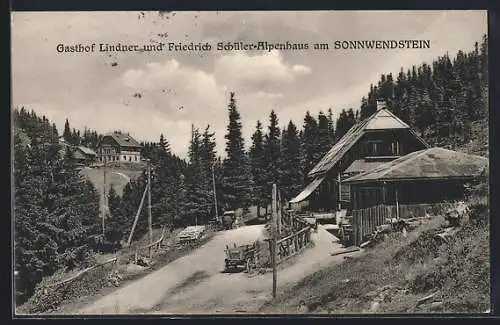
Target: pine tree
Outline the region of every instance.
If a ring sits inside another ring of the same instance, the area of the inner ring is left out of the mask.
[[[166,152],[170,152],[170,146],[168,142],[165,138],[163,134],[163,132],[160,136],[159,145],[162,150]]]
[[[200,153],[200,157],[203,170],[203,174],[204,178],[203,188],[205,196],[205,201],[204,205],[206,206],[207,218],[205,221],[208,221],[208,216],[212,216],[212,218],[215,218],[215,210],[213,198],[213,181],[215,180],[216,156],[216,150],[215,133],[210,131],[210,127],[208,124],[203,133],[201,142]]]
[[[281,151],[282,158],[280,167],[281,171],[280,189],[282,192],[282,199],[289,200],[299,193],[302,186],[304,177],[301,162],[302,164],[302,160],[300,146],[300,140],[297,128],[291,120],[288,124],[286,131],[283,132]]]
[[[268,199],[268,203],[270,203],[270,196],[268,193],[272,192],[273,183],[275,183],[279,186],[281,178],[281,173],[280,166],[281,162],[280,133],[280,129],[278,125],[278,119],[273,109],[269,117],[269,122],[268,131],[265,135],[263,149],[264,147],[264,164],[266,167],[265,172],[267,183],[265,186],[264,191],[267,195]]]
[[[335,142],[335,129],[332,110],[330,107],[328,110],[328,128],[332,146]]]
[[[251,138],[252,140],[252,145],[249,152],[251,171],[253,182],[253,196],[252,203],[257,206],[259,212],[260,214],[260,207],[265,207],[268,201],[268,196],[265,191],[267,182],[266,175],[266,165],[264,159],[264,136],[262,130],[262,125],[260,121],[257,121],[256,128]]]
[[[328,119],[321,110],[318,116],[318,150],[322,156],[327,152],[328,152],[333,144],[333,140],[331,137],[331,125]]]
[[[123,226],[126,223],[122,216],[120,212],[121,199],[113,186],[111,186],[108,194],[108,198],[109,218],[106,222],[106,238],[110,241],[114,243],[118,243],[124,239],[126,230]]]
[[[63,135],[63,139],[68,143],[72,143],[72,135],[68,119],[66,117],[64,128]]]
[[[223,193],[226,208],[232,210],[242,207],[248,207],[251,199],[250,195],[251,191],[247,165],[247,158],[244,149],[244,141],[242,135],[242,126],[240,120],[241,119],[236,104],[235,93],[231,92],[228,108],[229,118],[229,123],[227,127],[227,132],[225,136],[226,142],[226,153],[227,157],[224,160]]]
[[[301,136],[301,146],[303,162],[302,164],[303,168],[304,179],[304,183],[307,182],[306,176],[307,174],[321,158],[320,151],[318,145],[318,124],[315,118],[307,110],[304,120],[303,128]]]

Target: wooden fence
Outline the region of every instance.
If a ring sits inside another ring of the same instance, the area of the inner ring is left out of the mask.
[[[377,226],[387,223],[387,219],[397,218],[397,217],[405,219],[424,216],[428,214],[432,215],[437,213],[447,205],[447,203],[437,203],[435,204],[414,204],[394,206],[380,205],[364,209],[354,210],[353,209],[352,222],[354,233],[354,245],[360,245],[366,236],[374,232]]]
[[[165,237],[166,233],[166,228],[165,226],[162,230],[162,234],[158,240],[152,243],[142,247],[137,247],[135,251],[134,262],[137,264],[140,252],[143,251],[147,250],[149,254],[148,254],[150,258],[152,258],[154,253],[158,253],[160,251],[161,245]]]
[[[276,243],[276,263],[278,264],[288,259],[289,258],[298,254],[306,248],[311,242],[311,226],[299,218],[292,217],[290,221],[292,225],[293,233],[277,240]],[[273,254],[273,241],[270,239],[266,239],[267,244],[267,248],[258,241],[253,244],[253,248],[247,251],[247,258],[249,262],[249,266],[251,269],[263,267],[271,263],[271,257]]]
[[[278,240],[276,243],[277,253],[277,264],[297,254],[307,247],[311,240],[311,230],[310,226],[307,226],[293,234]]]

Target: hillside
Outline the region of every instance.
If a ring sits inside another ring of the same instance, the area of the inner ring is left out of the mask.
[[[408,233],[406,238],[400,234],[395,234],[374,248],[368,249],[357,258],[345,260],[343,264],[329,266],[305,279],[276,299],[263,307],[259,312],[268,313],[315,313],[321,314],[372,313],[407,313],[448,312],[461,313],[465,312],[482,313],[490,309],[489,262],[489,235],[487,223],[469,223],[462,227],[455,236],[440,245],[435,239],[433,234],[444,225],[444,220],[440,215],[433,219],[423,223],[416,229]],[[473,210],[473,216],[484,221],[488,219],[487,209]],[[426,301],[420,302],[428,297]]]
[[[108,193],[111,186],[115,189],[118,195],[122,196],[124,187],[131,179],[135,179],[140,176],[145,169],[145,165],[141,164],[125,164],[113,164],[106,167],[106,186]],[[89,179],[101,196],[103,195],[104,183],[104,166],[92,168],[86,167],[81,170],[81,173]]]
[[[461,146],[458,150],[465,152],[469,154],[473,154],[488,157],[489,155],[489,124],[487,119],[483,119],[476,121],[472,122],[471,129],[472,139],[467,143]]]

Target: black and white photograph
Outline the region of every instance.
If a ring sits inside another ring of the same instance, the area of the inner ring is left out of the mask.
[[[11,164],[13,314],[19,316],[182,315],[294,315],[491,314],[490,257],[488,14],[486,10],[370,11],[158,11],[15,11],[11,13]]]

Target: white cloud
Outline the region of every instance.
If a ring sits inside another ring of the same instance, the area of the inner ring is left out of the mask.
[[[311,71],[312,70],[308,67],[303,65],[295,65],[292,67],[292,71],[298,75],[306,75],[310,73]]]
[[[180,116],[191,113],[202,106],[204,110],[212,111],[219,108],[224,105],[225,87],[218,85],[214,75],[201,70],[192,68],[187,66],[181,66],[177,60],[172,59],[162,63],[152,62],[147,64],[144,68],[127,70],[121,77],[121,83],[132,92],[140,92],[146,102],[150,96],[154,99],[154,105],[163,110],[170,112],[176,112]]]
[[[271,99],[283,98],[284,96],[284,94],[282,93],[269,93],[261,91],[260,91],[253,94],[254,95],[258,98]]]
[[[245,91],[259,91],[265,89],[267,90],[283,83],[293,83],[299,76],[310,73],[310,69],[302,65],[297,65],[291,66],[285,63],[281,54],[277,49],[264,54],[250,55],[246,52],[238,52],[219,58],[215,65],[215,74],[221,83]]]

